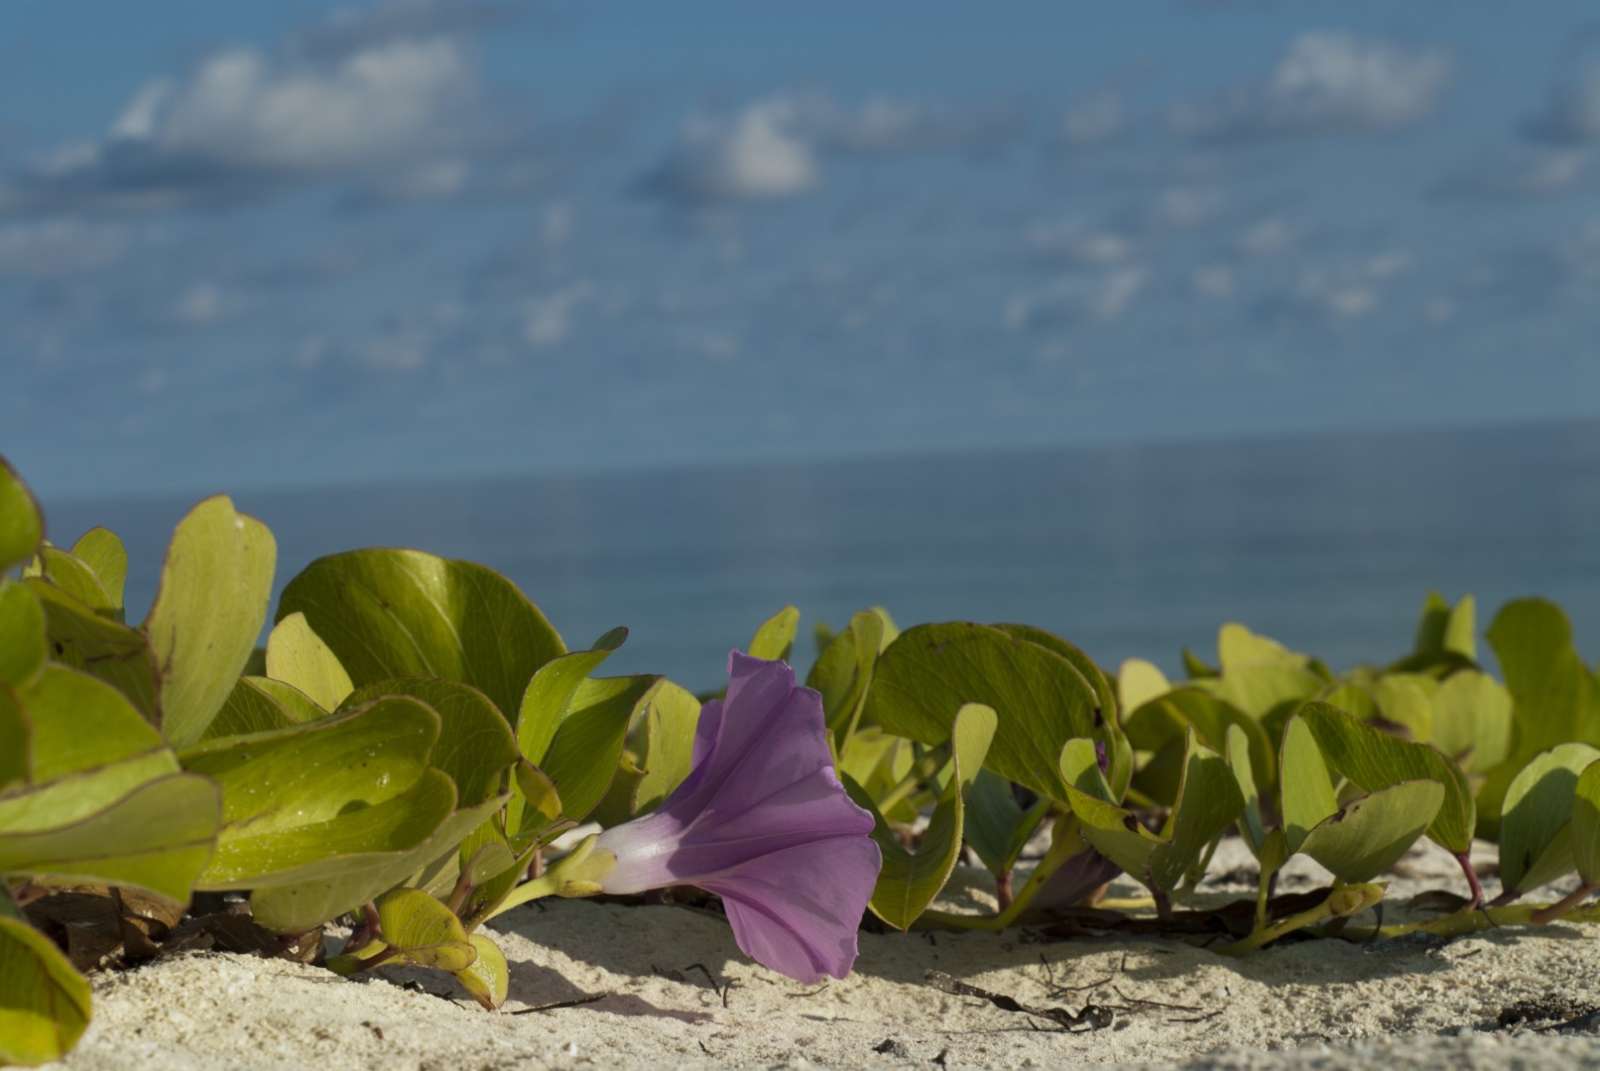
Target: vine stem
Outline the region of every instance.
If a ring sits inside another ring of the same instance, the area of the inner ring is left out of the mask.
[[[909,773],[877,803],[879,814],[886,814],[898,804],[912,795],[928,780],[938,773],[946,761],[936,754],[921,756],[913,765]]]
[[[1542,925],[1558,920],[1572,911],[1600,887],[1590,883],[1583,883],[1561,900],[1533,913],[1531,917],[1532,922]]]
[[[1469,907],[1475,909],[1483,904],[1485,894],[1479,879],[1471,863],[1468,852],[1463,851],[1453,854],[1467,880],[1471,894]]]
[[[971,915],[932,909],[924,911],[915,924],[920,928],[939,927],[962,930],[996,931],[1005,929],[1021,916],[1034,898],[1059,868],[1089,848],[1081,843],[1073,844],[1070,836],[1053,836],[1051,845],[1045,856],[1007,906],[994,915]]]
[[[1554,904],[1517,904],[1500,907],[1465,908],[1440,918],[1424,921],[1382,926],[1361,936],[1362,940],[1399,937],[1414,933],[1427,933],[1435,936],[1452,937],[1508,925],[1533,924],[1560,919],[1578,922],[1600,922],[1600,904],[1573,909],[1579,897],[1570,896]],[[1560,914],[1554,913],[1560,907]]]
[[[1375,904],[1381,900],[1384,890],[1382,886],[1371,884],[1358,884],[1344,885],[1336,883],[1326,898],[1319,904],[1302,912],[1287,916],[1264,928],[1258,928],[1240,940],[1217,950],[1224,955],[1243,955],[1257,950],[1293,932],[1322,922],[1342,920]]]

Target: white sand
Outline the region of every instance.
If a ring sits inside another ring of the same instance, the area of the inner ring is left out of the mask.
[[[1553,1021],[1502,1030],[1496,1019],[1514,1001],[1556,998],[1600,1006],[1600,926],[1494,931],[1446,942],[1414,938],[1364,946],[1336,940],[1308,941],[1234,960],[1177,940],[1096,937],[1040,943],[1035,933],[864,935],[856,974],[822,988],[800,986],[742,959],[723,920],[708,911],[563,901],[510,913],[497,935],[512,966],[510,1000],[500,1013],[484,1013],[442,978],[401,971],[353,982],[304,965],[219,954],[191,954],[133,972],[96,977],[96,1018],[76,1053],[61,1066],[82,1070],[227,1067],[468,1071],[533,1067],[928,1067],[1117,1065],[1263,1068],[1470,1067],[1600,1067],[1600,1028],[1558,1032]],[[1118,1007],[1111,1028],[1075,1034],[927,984],[930,968],[1033,1005],[1080,1007],[1086,1001]],[[1396,901],[1425,888],[1456,887],[1460,877],[1444,853],[1425,848],[1408,857],[1390,891]],[[1310,888],[1315,864],[1296,862],[1279,891]],[[1216,875],[1248,860],[1236,842],[1227,842],[1211,870]],[[598,994],[604,998],[582,1006],[517,1015],[518,1010]],[[1217,904],[1249,890],[1206,886],[1202,903]],[[732,989],[719,996],[695,962]],[[1138,895],[1137,886],[1119,880],[1112,895]],[[432,992],[403,988],[419,980]]]

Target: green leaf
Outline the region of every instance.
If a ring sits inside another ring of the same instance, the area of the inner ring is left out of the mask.
[[[1503,887],[1524,892],[1563,876],[1573,868],[1573,847],[1569,825],[1573,815],[1576,787],[1580,773],[1600,756],[1600,750],[1582,743],[1565,743],[1534,757],[1510,783],[1504,799],[1500,831],[1500,870]]]
[[[1371,690],[1374,679],[1359,670],[1343,679],[1325,686],[1314,697],[1319,701],[1335,707],[1363,721],[1373,720],[1379,715],[1378,707]]]
[[[1243,625],[1228,622],[1219,630],[1218,647],[1221,669],[1220,676],[1201,685],[1255,719],[1263,718],[1280,705],[1303,699],[1318,692],[1327,682],[1315,671],[1308,656],[1290,651],[1276,641],[1252,632]]]
[[[365,549],[317,559],[287,585],[279,602],[279,620],[299,611],[337,656],[356,687],[392,678],[441,677],[479,688],[501,711],[517,711],[535,670],[566,650],[559,635],[542,614],[507,578],[483,566],[410,550]]]
[[[1339,809],[1331,775],[1311,729],[1298,715],[1287,723],[1280,751],[1280,772],[1281,810],[1288,854],[1296,854],[1312,829]]]
[[[93,568],[70,553],[45,543],[38,552],[39,573],[32,575],[41,575],[51,583],[92,610],[112,616],[120,609],[120,600],[114,598],[107,592]]]
[[[1404,728],[1412,741],[1429,742],[1433,737],[1433,707],[1430,689],[1436,685],[1432,678],[1410,673],[1389,673],[1379,678],[1372,686],[1373,698],[1380,716],[1390,723]]]
[[[1554,604],[1542,599],[1521,599],[1506,604],[1496,615],[1487,633],[1513,700],[1516,743],[1515,756],[1523,762],[1539,752],[1573,740],[1600,746],[1600,689],[1573,645],[1571,628],[1565,613]]]
[[[964,703],[979,703],[995,710],[999,723],[985,764],[992,770],[1049,798],[1065,803],[1066,787],[1059,768],[1060,750],[1070,738],[1098,738],[1110,747],[1115,731],[1109,718],[1095,719],[1100,700],[1093,686],[1069,661],[1050,649],[998,628],[963,622],[922,625],[903,632],[882,654],[875,669],[864,716],[888,731],[928,745],[941,745],[949,740],[956,712]]]
[[[79,880],[140,888],[181,905],[188,901],[192,885],[210,858],[217,834],[221,805],[218,788],[207,779],[187,774],[174,774],[148,781],[101,811],[67,824],[27,833],[0,833],[0,874]]]
[[[177,762],[156,732],[116,689],[86,674],[52,663],[27,687],[12,694],[28,727],[30,770],[28,787],[0,794],[0,832],[31,832],[73,822],[94,813],[149,779],[177,771]]]
[[[342,710],[358,709],[390,697],[408,697],[419,701],[438,714],[441,728],[428,763],[449,775],[456,782],[459,808],[473,807],[499,794],[519,754],[509,724],[483,693],[471,686],[447,680],[414,678],[375,682],[352,692],[344,702]]]
[[[152,724],[160,724],[159,683],[155,656],[144,634],[110,618],[101,615],[45,580],[35,577],[25,582],[44,610],[50,657],[55,661],[89,673],[111,685],[126,696]]]
[[[1168,892],[1176,888],[1188,870],[1198,862],[1202,852],[1238,818],[1245,805],[1236,780],[1224,759],[1199,743],[1191,730],[1186,737],[1186,753],[1176,802],[1160,832],[1154,834],[1141,824],[1137,815],[1108,801],[1109,787],[1100,778],[1091,743],[1076,739],[1063,748],[1061,765],[1072,811],[1082,823],[1083,834],[1090,844],[1132,876],[1153,889]]]
[[[1130,658],[1121,663],[1118,674],[1118,694],[1121,711],[1130,712],[1171,690],[1171,683],[1162,671],[1152,663],[1142,659]]]
[[[1445,786],[1431,779],[1396,783],[1349,802],[1312,828],[1298,847],[1341,880],[1348,883],[1365,882],[1393,866],[1428,827],[1444,800]]]
[[[541,763],[563,719],[570,709],[573,696],[580,684],[604,662],[627,638],[628,630],[619,626],[600,637],[589,650],[573,652],[555,657],[540,666],[529,681],[518,706],[519,714],[516,723],[518,742],[524,757],[536,764]]]
[[[448,775],[428,768],[428,757],[440,733],[440,716],[422,702],[393,696],[320,721],[283,730],[206,742],[181,754],[185,769],[213,778],[223,788],[224,820],[216,854],[198,885],[208,889],[259,888],[325,877],[330,862],[336,872],[363,865],[356,853],[397,852],[417,846],[456,808],[456,790]]]
[[[326,717],[328,712],[292,685],[264,677],[246,676],[239,678],[220,712],[211,723],[202,739],[202,743],[223,738],[290,728]]]
[[[1305,668],[1309,662],[1308,656],[1291,651],[1275,640],[1253,632],[1242,624],[1229,622],[1220,627],[1218,638],[1218,652],[1222,675],[1261,665],[1287,665]]]
[[[0,682],[0,799],[17,784],[27,780],[32,766],[31,725],[14,692]]]
[[[524,819],[516,831],[522,832],[528,829],[540,829],[560,819],[563,810],[559,794],[553,781],[536,766],[524,759],[518,762],[514,771],[514,785],[519,802],[523,805]],[[538,820],[529,821],[526,816],[531,812]]]
[[[92,769],[131,755],[162,749],[162,737],[110,685],[67,667],[53,664],[46,667],[33,685],[22,692],[22,700],[33,724],[33,781],[47,782],[71,773]]]
[[[49,939],[20,920],[0,916],[0,1064],[35,1065],[62,1058],[74,1047],[87,1026],[91,1013],[91,987]],[[0,522],[9,519],[0,512]],[[7,534],[0,527],[0,538]],[[0,509],[7,505],[0,499]]]
[[[1600,761],[1596,761],[1585,768],[1577,780],[1571,823],[1573,853],[1575,864],[1581,880],[1588,886],[1600,885]]]
[[[565,817],[580,822],[601,802],[617,773],[627,732],[636,715],[642,715],[647,702],[662,678],[654,676],[632,676],[626,677],[587,679],[574,691],[569,710],[540,766],[556,786],[565,809]]]
[[[439,770],[429,770],[409,795],[417,810],[428,815],[443,813],[431,832],[411,847],[331,857],[322,865],[307,866],[300,881],[276,887],[256,888],[249,899],[252,916],[260,924],[279,933],[301,933],[352,910],[381,893],[423,872],[454,861],[457,846],[488,821],[506,803],[507,796],[496,796],[473,808],[454,810],[454,783]],[[424,818],[416,818],[418,829],[427,824]],[[437,801],[428,797],[437,792]]]
[[[271,532],[258,520],[236,512],[228,497],[218,496],[202,501],[181,520],[168,548],[155,601],[143,627],[161,671],[161,727],[168,740],[180,748],[198,741],[223,705],[250,656],[262,628],[271,594],[276,548]]]
[[[46,630],[43,609],[27,586],[7,579],[0,579],[0,686],[23,687],[37,677],[46,660]],[[0,756],[0,769],[4,766],[5,759]]]
[[[1041,800],[1025,811],[1017,804],[1010,782],[989,770],[979,770],[968,793],[964,826],[966,840],[989,870],[997,876],[1009,873],[1014,867],[1032,833],[1038,826],[1050,804],[1048,800]]]
[[[392,961],[454,972],[467,970],[477,958],[477,948],[470,940],[459,919],[442,902],[417,889],[397,889],[379,898],[376,903],[383,942],[397,952]]]
[[[33,496],[16,472],[4,458],[0,456],[0,573],[4,573],[32,559],[43,539],[44,531],[43,517]]]
[[[1254,781],[1269,788],[1276,780],[1272,744],[1261,724],[1231,704],[1199,686],[1184,685],[1148,701],[1127,716],[1125,726],[1128,737],[1135,747],[1154,752],[1170,748],[1175,768],[1182,762],[1184,732],[1191,727],[1198,733],[1201,742],[1220,752],[1226,748],[1229,729],[1236,726],[1245,734],[1252,760]],[[1169,803],[1171,799],[1170,787],[1162,796]]]
[[[354,689],[351,679],[333,652],[312,629],[303,613],[292,613],[280,619],[269,635],[266,650],[266,676],[292,685],[328,712],[337,709]]]
[[[847,628],[832,637],[806,678],[806,685],[817,690],[822,695],[825,718],[836,748],[842,748],[846,739],[859,725],[864,704],[879,655],[889,642],[893,627],[884,611],[872,609],[854,613]]]
[[[1239,824],[1241,834],[1255,855],[1260,859],[1266,836],[1266,831],[1260,795],[1254,775],[1248,736],[1239,724],[1227,727],[1225,756],[1238,784],[1244,805]]]
[[[644,716],[641,755],[643,771],[633,790],[632,813],[636,815],[650,812],[687,777],[692,767],[695,737],[701,710],[701,703],[692,693],[665,678],[651,693]]]
[[[104,527],[94,527],[83,534],[71,549],[72,555],[92,570],[112,609],[120,611],[123,607],[128,559],[126,549],[118,536]]]
[[[876,823],[872,834],[884,861],[869,904],[871,911],[890,925],[905,931],[925,911],[945,885],[958,860],[962,844],[966,796],[993,738],[997,720],[993,710],[978,704],[966,704],[958,711],[951,736],[952,773],[915,853],[908,852],[865,790],[851,781],[845,785],[857,803],[873,813]]]
[[[1414,647],[1416,654],[1433,658],[1453,654],[1470,661],[1476,661],[1475,614],[1475,601],[1472,595],[1464,595],[1453,608],[1436,592],[1429,592],[1416,632]]]
[[[1487,771],[1505,759],[1511,748],[1512,718],[1512,697],[1505,687],[1488,674],[1474,670],[1464,670],[1452,674],[1440,684],[1432,699],[1432,743],[1468,771]]]
[[[1214,678],[1220,675],[1218,669],[1206,663],[1189,649],[1185,646],[1180,654],[1186,675],[1192,681]]]
[[[752,657],[773,660],[788,659],[800,618],[798,607],[788,605],[760,625],[751,641],[747,653]]]
[[[848,738],[838,758],[837,769],[842,779],[846,774],[858,783],[875,801],[883,798],[911,773],[914,748],[910,741],[884,732],[876,727],[857,730]],[[884,816],[891,821],[915,821],[918,809],[909,798],[888,809]]]
[[[1370,793],[1404,781],[1430,779],[1444,786],[1445,800],[1427,830],[1429,837],[1454,854],[1468,852],[1475,827],[1475,805],[1461,770],[1435,748],[1425,744],[1401,740],[1360,721],[1338,709],[1321,703],[1310,701],[1301,707],[1298,716],[1304,719],[1329,764],[1358,787]]]
[[[508,994],[509,970],[504,954],[487,935],[473,933],[467,938],[477,956],[467,968],[456,972],[456,978],[474,999],[485,1009],[493,1011],[503,1004]]]

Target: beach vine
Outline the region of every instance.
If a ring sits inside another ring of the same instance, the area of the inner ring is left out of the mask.
[[[1388,664],[1339,671],[1235,623],[1222,626],[1213,661],[1184,650],[1182,680],[1135,659],[1110,672],[1065,639],[1032,625],[937,622],[901,629],[883,608],[863,609],[837,631],[816,626],[810,671],[796,678],[799,611],[786,606],[729,657],[725,687],[701,696],[661,675],[598,675],[628,634],[620,627],[575,650],[517,586],[488,567],[413,550],[368,547],[317,559],[287,583],[272,611],[277,548],[270,530],[222,496],[203,500],[176,524],[150,612],[138,626],[125,620],[126,548],[103,527],[55,544],[28,486],[0,461],[0,1063],[39,1064],[70,1052],[92,1015],[88,971],[204,948],[296,958],[347,976],[398,963],[446,972],[488,1010],[507,1001],[510,969],[484,923],[538,898],[602,896],[625,902],[674,886],[717,897],[741,950],[770,969],[807,983],[851,971],[860,925],[992,931],[1033,924],[1115,929],[1125,919],[1243,956],[1293,936],[1368,939],[1600,919],[1590,899],[1600,887],[1600,679],[1577,651],[1564,612],[1540,598],[1504,605],[1484,632],[1500,675],[1480,656],[1474,600],[1427,597],[1412,648]],[[1384,924],[1384,874],[1424,838],[1458,861],[1460,888],[1434,895],[1432,915]],[[1257,860],[1257,894],[1237,912],[1186,910],[1222,838],[1239,836]],[[935,904],[963,857],[989,872],[995,910],[968,914]],[[1317,895],[1277,896],[1276,880],[1293,856],[1310,857],[1332,876]],[[1498,846],[1492,897],[1472,856],[1475,841]],[[1123,873],[1146,888],[1148,899],[1109,901],[1106,884]],[[1557,881],[1566,891],[1540,903],[1527,898]]]

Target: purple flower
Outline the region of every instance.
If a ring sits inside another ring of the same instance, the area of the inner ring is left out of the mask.
[[[739,947],[755,961],[809,984],[826,975],[844,978],[857,956],[857,930],[881,866],[880,851],[870,838],[875,820],[848,798],[834,770],[819,693],[796,685],[793,671],[786,663],[753,658],[734,650],[729,661],[730,682],[724,700],[706,702],[698,722],[691,774],[653,813],[600,833],[594,849],[615,856],[615,865],[599,879],[603,892],[622,895],[681,883],[697,886],[721,897]]]

